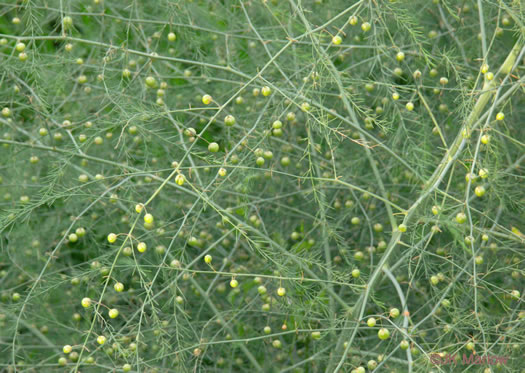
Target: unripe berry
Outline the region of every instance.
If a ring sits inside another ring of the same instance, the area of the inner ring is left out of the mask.
[[[137,246],[137,251],[141,252],[139,253],[143,253],[147,250],[147,246],[146,243],[142,242],[140,242]]]
[[[152,76],[147,76],[145,80],[146,86],[150,88],[155,88],[157,87],[157,83],[156,79]]]
[[[202,103],[206,105],[209,105],[212,101],[213,100],[211,96],[207,94],[202,97]]]
[[[381,328],[378,332],[378,336],[381,340],[385,340],[389,338],[390,334],[389,330],[385,328]]]
[[[186,180],[184,175],[182,174],[178,174],[177,176],[176,174],[175,180],[176,184],[180,186],[181,186],[185,183],[185,179]]]
[[[342,39],[341,36],[337,35],[332,38],[332,43],[335,45],[340,45],[342,43]]]
[[[18,52],[22,52],[24,51],[26,47],[25,43],[21,42],[17,42],[15,46],[15,50]]]
[[[475,188],[475,193],[477,197],[482,197],[485,193],[486,192],[485,188],[481,185]]]
[[[82,307],[87,308],[91,306],[91,302],[92,302],[90,298],[86,297],[82,299],[81,303]]]
[[[113,233],[109,233],[111,234],[108,234],[107,239],[109,243],[113,243],[116,242],[117,238],[117,235]]]
[[[398,308],[392,308],[389,313],[390,317],[395,318],[397,318],[400,314],[400,312]]]
[[[467,218],[466,214],[461,212],[456,215],[456,221],[460,224],[462,224],[466,222]]]
[[[150,224],[154,222],[154,218],[152,214],[149,213],[144,215],[144,222]]]
[[[225,118],[224,122],[226,126],[232,126],[234,125],[236,121],[234,116],[232,115],[227,115]]]
[[[261,94],[262,92],[263,96],[267,97],[268,96],[272,93],[271,88],[267,86],[266,86],[261,89]]]
[[[258,287],[258,293],[261,295],[265,295],[267,292],[267,290],[265,286],[262,285]]]
[[[71,27],[73,24],[73,19],[69,16],[64,16],[62,22],[64,29],[72,28]]]
[[[214,152],[214,153],[219,151],[219,144],[215,143],[217,142],[213,142],[208,145],[208,149],[210,152]]]

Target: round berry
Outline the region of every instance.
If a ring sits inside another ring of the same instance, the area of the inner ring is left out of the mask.
[[[400,314],[400,312],[398,308],[392,308],[389,313],[390,317],[395,318],[397,318]]]
[[[488,177],[489,173],[487,169],[483,168],[479,170],[478,174],[482,179],[486,179]]]
[[[260,285],[257,290],[259,291],[257,292],[261,295],[265,295],[267,292],[267,290],[265,286],[261,285]]]
[[[107,239],[109,243],[113,243],[116,242],[117,238],[117,235],[113,233],[109,233],[111,234],[108,234]]]
[[[202,97],[202,103],[206,105],[209,105],[212,101],[213,100],[211,96],[207,94]]]
[[[480,185],[475,188],[475,193],[477,197],[482,197],[485,193],[486,191],[484,187]]]
[[[462,212],[461,212],[456,215],[456,221],[460,224],[462,224],[466,222],[467,218],[466,214]]]
[[[21,42],[17,42],[15,46],[15,50],[18,52],[22,52],[24,51],[26,47],[25,43]]]
[[[82,307],[86,308],[90,307],[92,302],[90,298],[86,297],[82,299],[81,302]]]
[[[186,179],[184,175],[179,173],[175,178],[175,181],[177,185],[181,186],[185,183]]]
[[[219,144],[215,142],[213,142],[208,145],[208,149],[209,151],[214,153],[219,151]]]
[[[137,251],[141,253],[143,253],[147,250],[147,246],[146,243],[142,242],[140,242],[137,246]]]
[[[236,122],[235,117],[232,115],[227,115],[224,120],[225,125],[228,126],[233,126]]]
[[[311,105],[307,102],[303,102],[301,105],[301,109],[303,112],[307,112],[311,110]]]
[[[155,88],[157,87],[157,83],[156,79],[152,76],[148,76],[147,78],[146,76],[145,82],[146,86],[150,88]]]
[[[149,213],[144,215],[144,222],[150,224],[154,222],[154,218],[152,214]]]
[[[385,340],[389,338],[390,334],[389,330],[385,328],[381,328],[378,332],[378,336],[381,340]]]
[[[266,86],[261,89],[261,91],[262,95],[266,97],[270,95],[271,95],[272,91],[270,87]]]
[[[115,308],[111,309],[108,312],[109,317],[113,319],[117,317],[118,317],[119,313],[119,311]]]
[[[62,21],[63,27],[66,29],[71,28],[73,24],[73,19],[69,16],[65,16]]]

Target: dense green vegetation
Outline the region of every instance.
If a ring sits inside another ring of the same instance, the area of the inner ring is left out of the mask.
[[[524,372],[525,200],[524,4],[518,0],[358,0],[45,0],[6,0],[0,4],[0,371],[13,372],[404,372]],[[471,356],[487,358],[477,365]],[[506,359],[489,363],[488,356]]]

